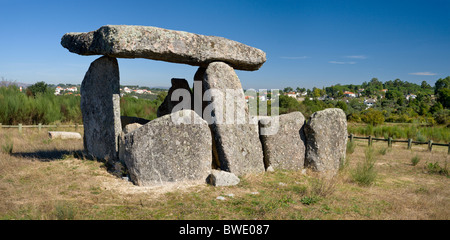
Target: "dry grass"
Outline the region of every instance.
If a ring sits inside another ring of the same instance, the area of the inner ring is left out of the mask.
[[[366,141],[356,141],[354,152],[347,155],[347,162],[337,176],[330,179],[309,171],[304,174],[300,171],[279,171],[250,175],[241,178],[241,182],[238,186],[214,188],[201,182],[180,183],[154,187],[138,187],[107,172],[104,163],[73,156],[82,150],[82,140],[49,140],[45,130],[38,134],[37,130],[25,129],[23,135],[18,135],[17,130],[9,130],[1,129],[0,134],[0,145],[4,144],[8,135],[15,146],[11,155],[0,151],[0,219],[446,219],[450,219],[450,199],[449,177],[429,172],[426,164],[438,162],[440,166],[446,166],[449,159],[446,147],[434,147],[432,153],[428,152],[425,146],[413,146],[413,150],[406,150],[406,144],[395,143],[392,149],[386,149],[386,143],[374,143],[377,177],[370,186],[362,186],[352,181],[351,174],[357,164],[365,160]],[[414,167],[410,160],[417,155],[421,159]],[[218,200],[217,196],[222,196],[226,200]]]

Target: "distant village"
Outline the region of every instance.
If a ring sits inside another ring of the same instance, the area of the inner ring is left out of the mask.
[[[350,99],[357,98],[361,98],[366,106],[369,107],[376,106],[377,98],[369,98],[364,96],[364,89],[359,89],[356,93],[349,91],[344,91],[340,99],[348,103]],[[156,95],[148,87],[130,86],[121,86],[120,90],[120,94],[122,98],[125,94],[131,94],[137,98],[136,94],[137,95],[144,95],[149,94]],[[304,101],[307,97],[310,101],[314,99],[314,97],[312,97],[311,91],[290,91],[286,92],[280,91],[279,95],[283,94],[283,95],[294,98],[299,101]],[[81,86],[56,86],[54,94],[57,95],[73,95],[78,96],[80,95],[79,88]],[[257,94],[257,98],[261,101],[265,101],[270,100],[270,92],[263,91]],[[321,101],[328,100],[336,100],[336,99],[325,94],[315,98],[316,99]],[[405,96],[405,100],[411,100],[417,97],[415,94],[409,94]],[[384,94],[379,94],[378,97],[381,100],[388,91],[388,89],[383,89],[380,91]],[[245,96],[246,102],[250,100],[255,98],[255,96]]]
[[[312,93],[309,91],[299,91],[297,92],[293,91],[289,91],[285,92],[281,91],[278,95],[282,94],[286,96],[291,97],[299,101],[304,101],[307,97],[310,101],[316,99],[321,101],[330,100],[342,100],[349,104],[349,100],[356,98],[361,99],[367,108],[375,106],[378,99],[377,98],[381,99],[385,97],[384,96],[388,91],[388,89],[382,89],[380,92],[384,94],[378,94],[376,99],[364,96],[365,89],[359,89],[356,93],[349,91],[344,91],[341,97],[336,99],[325,94],[321,96],[317,97],[312,97]],[[269,94],[265,91],[261,91],[257,97],[259,101],[266,101],[270,100]],[[405,96],[405,100],[411,100],[416,99],[417,95],[410,93]],[[255,98],[254,96],[245,96],[246,102]]]
[[[80,96],[80,90],[79,92],[80,85],[71,86],[71,85],[67,86],[67,85],[59,85],[55,87],[54,95],[71,95]],[[131,93],[138,94],[153,94],[151,90],[147,87],[140,87],[138,86],[132,87],[125,86],[120,88],[120,93],[121,97],[125,95],[126,94],[133,94]]]

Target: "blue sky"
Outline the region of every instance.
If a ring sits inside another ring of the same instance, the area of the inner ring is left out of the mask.
[[[436,80],[450,75],[450,0],[421,1],[409,0],[322,1],[318,0],[278,1],[249,1],[245,0],[231,1],[87,1],[38,1],[0,0],[0,77],[19,82],[32,83],[43,81],[50,83],[81,83],[88,66],[99,56],[82,56],[71,53],[60,45],[60,39],[66,32],[85,32],[95,30],[104,25],[119,24],[153,26],[227,38],[261,49],[267,53],[267,62],[257,71],[236,71],[244,88],[267,89],[290,87],[320,88],[336,84],[360,84],[375,77],[384,82],[396,78],[420,84],[424,80],[433,86]],[[142,59],[119,59],[121,83],[146,86],[169,86],[171,77],[185,78],[191,82],[197,67]]]

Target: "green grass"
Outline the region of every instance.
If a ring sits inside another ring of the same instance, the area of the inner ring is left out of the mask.
[[[116,177],[107,171],[104,162],[93,160],[85,157],[81,151],[83,145],[81,140],[54,140],[48,143],[42,143],[47,134],[25,129],[25,134],[19,135],[16,129],[2,129],[0,133],[0,142],[8,135],[14,140],[14,152],[32,153],[44,150],[65,152],[58,158],[46,159],[46,155],[37,156],[0,153],[0,219],[126,219],[189,219],[222,220],[233,219],[287,219],[291,220],[318,219],[450,219],[449,202],[450,191],[448,187],[450,179],[444,175],[448,159],[447,148],[436,146],[431,153],[427,151],[426,146],[416,146],[409,151],[404,144],[394,144],[392,148],[383,155],[378,150],[387,144],[383,142],[374,142],[373,150],[368,150],[367,141],[355,140],[353,153],[347,154],[345,168],[332,178],[327,177],[310,170],[302,171],[281,170],[241,176],[239,185],[227,187],[213,187],[202,182],[194,184],[184,182],[166,186],[140,187]],[[362,166],[373,169],[377,175],[370,185],[361,184],[353,179],[352,173]],[[421,160],[414,168],[410,163],[412,158],[417,155]],[[224,200],[217,199],[220,195]]]

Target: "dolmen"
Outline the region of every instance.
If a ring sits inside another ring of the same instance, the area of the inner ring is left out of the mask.
[[[240,182],[238,177],[251,173],[261,173],[269,169],[302,169],[306,166],[311,166],[318,171],[335,167],[335,161],[342,161],[347,137],[345,114],[337,113],[323,117],[318,113],[306,122],[301,112],[296,112],[279,116],[263,117],[252,116],[247,105],[243,88],[235,70],[256,71],[266,62],[266,54],[261,50],[223,37],[209,36],[148,26],[108,25],[94,31],[82,33],[66,33],[61,40],[61,45],[73,53],[81,55],[101,55],[98,59],[92,62],[81,84],[81,106],[84,128],[84,147],[87,153],[112,165],[119,164],[125,166],[127,173],[134,184],[142,186],[157,185],[181,181],[206,181],[215,186],[235,185]],[[190,65],[198,67],[193,79],[193,89],[186,79],[172,78],[172,85],[166,98],[157,111],[157,118],[151,121],[130,116],[120,116],[120,85],[119,70],[117,58],[142,58]],[[337,148],[330,157],[330,151],[316,151],[317,147],[331,141],[342,141],[331,143],[330,148]],[[268,125],[277,127],[275,133],[263,134]],[[340,128],[329,135],[321,131],[322,128],[328,129]],[[340,119],[335,121],[329,119],[335,117]],[[308,132],[314,138],[308,139]]]

